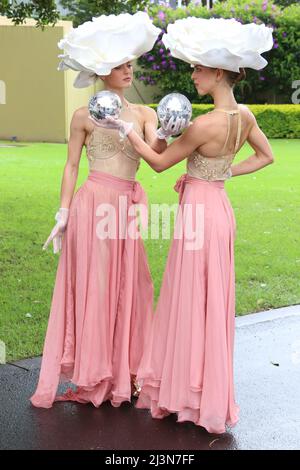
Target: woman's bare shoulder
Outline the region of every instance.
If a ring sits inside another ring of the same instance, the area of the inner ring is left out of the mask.
[[[136,104],[135,107],[136,110],[140,115],[143,120],[146,121],[150,119],[154,119],[155,120],[157,118],[156,111],[152,108],[149,106],[142,104]]]
[[[215,129],[213,118],[209,114],[204,114],[197,117],[192,121],[184,132],[185,136],[189,138],[194,138],[198,142],[200,135],[202,140],[202,145],[212,138],[213,134],[213,130]]]
[[[82,119],[87,118],[89,114],[88,108],[87,106],[83,106],[81,107],[76,109],[73,113],[73,117],[77,118],[78,119]]]
[[[240,110],[243,116],[248,120],[249,120],[249,123],[254,122],[255,122],[255,117],[253,113],[247,105],[243,104],[239,104],[238,107]]]
[[[215,122],[215,116],[211,113],[206,113],[196,117],[192,122],[195,128],[197,127],[198,129],[207,130],[211,129],[211,125]]]
[[[83,129],[87,132],[89,132],[93,129],[93,125],[91,120],[89,118],[89,113],[87,105],[82,107],[78,108],[73,112],[72,121],[73,124]]]

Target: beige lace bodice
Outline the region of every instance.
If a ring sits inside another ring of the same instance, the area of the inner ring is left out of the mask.
[[[187,159],[187,174],[193,177],[211,181],[229,179],[228,171],[237,152],[239,146],[241,131],[241,117],[239,109],[233,110],[225,110],[220,108],[215,110],[212,112],[219,111],[226,112],[227,116],[228,124],[226,140],[219,156],[209,157],[205,157],[195,150]],[[223,154],[225,151],[229,140],[230,134],[232,128],[231,123],[233,116],[237,116],[238,121],[237,124],[237,135],[233,154]]]
[[[140,157],[130,143],[127,137],[121,140],[118,130],[98,127],[95,124],[90,136],[86,148],[87,157],[89,162],[89,170],[101,171],[122,178],[130,180],[135,180],[135,176],[140,163]],[[139,135],[144,139],[144,133],[136,116],[130,108],[123,108],[119,118],[129,122],[133,122],[134,128]]]

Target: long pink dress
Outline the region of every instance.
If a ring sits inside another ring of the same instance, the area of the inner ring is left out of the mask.
[[[234,213],[224,187],[227,172],[238,148],[241,129],[241,120],[239,110],[227,111],[228,125],[228,132],[221,156],[215,157],[205,157],[194,151],[187,161],[187,174],[181,176],[174,187],[179,193],[179,207],[182,215],[177,214],[174,236],[169,253],[161,290],[150,333],[138,372],[137,379],[142,388],[136,407],[150,409],[153,418],[162,418],[172,413],[177,413],[177,422],[190,421],[205,428],[209,433],[222,433],[226,431],[226,425],[234,426],[238,420],[239,407],[235,402],[233,376],[233,360],[235,317],[235,290],[234,245],[236,226]],[[183,230],[185,220],[191,222],[195,232],[198,222],[198,235],[202,233],[203,237],[192,248],[191,241],[191,234]],[[230,142],[235,153],[223,155]],[[201,210],[197,213],[196,209],[197,203]],[[187,207],[192,208],[189,216]]]
[[[133,225],[134,218],[129,210],[132,204],[147,203],[145,192],[135,178],[140,159],[126,138],[122,143],[117,131],[94,126],[87,148],[90,170],[88,178],[75,194],[71,204],[68,224],[63,240],[54,290],[38,385],[30,401],[35,407],[50,408],[54,401],[72,400],[84,403],[90,402],[97,406],[109,399],[113,406],[119,406],[122,402],[131,400],[131,376],[136,375],[150,324],[153,305],[153,286],[143,242],[138,232],[134,232],[137,237],[126,236],[126,226]],[[111,237],[102,237],[99,223],[103,220],[100,213],[104,203],[115,209],[116,217],[112,220],[116,236],[111,231]],[[65,394],[56,397],[58,383],[68,380],[77,386],[76,390],[69,388]],[[143,136],[136,117],[126,108],[121,115],[123,119],[134,122],[135,129]]]

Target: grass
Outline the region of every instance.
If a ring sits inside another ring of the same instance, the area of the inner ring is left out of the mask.
[[[58,207],[61,177],[66,155],[66,144],[24,143],[23,147],[0,148],[0,180],[1,188],[0,211],[0,274],[1,278],[0,289],[0,339],[6,343],[7,361],[41,354],[50,306],[58,258],[50,250],[43,252],[41,247],[53,226],[55,213]],[[226,189],[235,212],[237,224],[237,237],[235,245],[236,287],[236,314],[241,315],[252,312],[300,303],[299,273],[300,269],[299,229],[300,211],[300,187],[299,183],[300,165],[300,140],[272,140],[272,145],[276,160],[274,164],[256,173],[233,178],[226,183]],[[176,203],[178,194],[172,189],[176,180],[185,170],[184,162],[160,174],[154,173],[143,161],[138,173],[138,178],[146,190],[150,203]],[[157,301],[170,240],[145,240],[150,266],[155,286],[155,297]],[[77,187],[87,178],[87,162],[83,151]],[[251,149],[247,146],[236,156],[236,162],[251,154]]]

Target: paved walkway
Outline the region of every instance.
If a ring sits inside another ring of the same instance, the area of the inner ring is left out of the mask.
[[[161,420],[153,420],[148,411],[136,409],[127,402],[117,409],[105,402],[98,410],[92,406],[73,403],[57,403],[49,410],[33,408],[28,400],[35,388],[40,364],[40,358],[30,359],[0,366],[0,449],[96,449],[113,450],[170,449],[174,450],[219,449],[300,449],[300,305],[245,316],[236,318],[235,361],[235,378],[236,400],[241,409],[240,420],[236,427],[221,435],[210,435],[205,430],[190,423],[177,423],[174,415]]]

